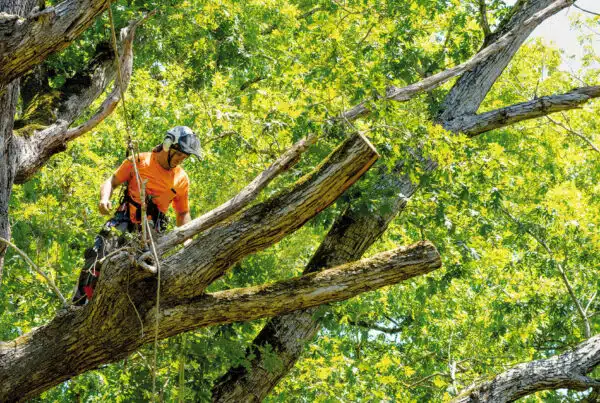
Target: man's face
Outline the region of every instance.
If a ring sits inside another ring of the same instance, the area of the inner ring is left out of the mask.
[[[171,158],[170,163],[171,167],[175,167],[181,164],[185,159],[189,157],[189,155],[177,150],[172,150],[171,153]]]

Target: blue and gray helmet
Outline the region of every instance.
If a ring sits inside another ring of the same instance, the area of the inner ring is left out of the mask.
[[[189,155],[195,155],[198,159],[202,159],[202,153],[200,141],[191,128],[184,126],[177,126],[168,130],[163,142],[163,148],[166,152],[171,149],[177,150]]]

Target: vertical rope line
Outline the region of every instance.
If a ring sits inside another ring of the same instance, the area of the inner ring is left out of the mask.
[[[154,344],[153,373],[153,402],[155,397],[156,387],[156,373],[158,341],[159,318],[160,314],[159,307],[160,309],[160,293],[161,273],[161,269],[159,259],[156,248],[150,228],[148,223],[148,234],[149,236],[151,249],[153,254],[156,266],[157,272],[157,281],[156,304],[155,321]]]
[[[127,147],[132,156],[132,160],[138,186],[138,192],[142,195],[143,191],[141,187],[141,179],[137,165],[136,160],[139,157],[134,148],[131,132],[131,127],[127,110],[124,89],[123,91],[122,69],[119,51],[117,50],[116,32],[114,24],[114,20],[112,10],[112,2],[108,8],[111,31],[113,51],[115,55],[115,59],[117,67],[117,82],[122,102],[123,115],[125,122],[127,137]],[[145,223],[147,219],[145,214],[146,208],[146,203],[145,198],[140,198],[141,214],[143,233],[142,241],[144,247],[146,243]]]
[[[150,244],[157,268],[156,314],[154,340],[154,356],[152,372],[152,401],[156,402],[156,367],[158,343],[159,316],[160,300],[160,285],[161,277],[159,260],[147,219],[146,214],[145,198],[141,198],[141,214],[143,234],[143,247],[147,246],[145,236],[148,235]],[[111,4],[108,9],[110,22],[113,48],[116,58],[118,84],[123,106],[123,114],[125,122],[128,139],[128,148],[132,155],[133,165],[138,185],[140,195],[144,194],[143,186],[136,162],[137,156],[134,149],[131,133],[131,127],[128,116],[123,86],[120,56],[117,48],[116,37],[116,31],[114,25],[114,21]]]

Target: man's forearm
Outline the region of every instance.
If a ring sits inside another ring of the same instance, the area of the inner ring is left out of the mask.
[[[113,188],[113,182],[112,178],[102,183],[100,187],[100,200],[98,206],[100,213],[105,215],[110,214],[112,207],[110,200],[112,194]]]
[[[176,224],[178,226],[184,225],[185,224],[191,221],[191,216],[189,212],[188,210],[188,212],[180,213],[177,215]]]
[[[109,179],[107,180],[101,184],[100,189],[100,201],[109,201],[113,191],[112,180],[113,179]]]

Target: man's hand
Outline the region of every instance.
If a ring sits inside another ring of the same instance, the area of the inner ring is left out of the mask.
[[[111,212],[112,208],[112,204],[110,200],[101,200],[98,205],[98,208],[101,214],[105,215],[109,215]]]
[[[100,189],[100,201],[98,205],[98,209],[102,215],[107,215],[111,214],[112,206],[110,199],[114,188],[120,185],[121,182],[118,181],[114,175],[101,184]]]

